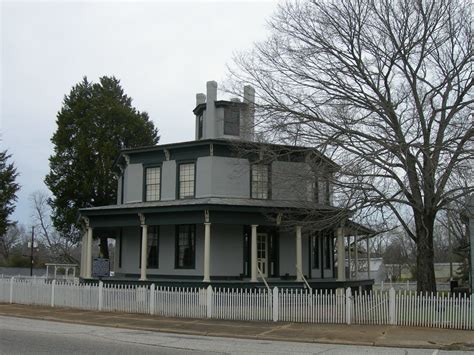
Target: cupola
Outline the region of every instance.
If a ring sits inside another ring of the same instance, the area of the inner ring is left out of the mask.
[[[206,94],[200,93],[196,94],[196,107],[193,111],[195,115],[196,122],[195,135],[195,140],[220,138],[233,139],[237,139],[250,141],[254,141],[254,116],[255,90],[250,86],[244,86],[242,100],[239,98],[233,98],[229,100],[217,100],[217,82],[213,81],[208,81],[206,87]]]

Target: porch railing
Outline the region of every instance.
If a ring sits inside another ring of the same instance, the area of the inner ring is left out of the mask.
[[[258,266],[257,265],[257,270],[265,285],[269,293],[271,292],[271,290],[265,278],[265,277]]]
[[[312,291],[312,289],[307,281],[307,280],[304,275],[300,269],[298,265],[294,265],[296,266],[296,269],[298,273],[302,278],[305,283],[307,288],[308,288],[308,290]]]

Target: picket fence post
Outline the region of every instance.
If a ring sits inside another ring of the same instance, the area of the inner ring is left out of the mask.
[[[279,292],[277,287],[275,286],[273,289],[272,297],[273,297],[272,307],[273,315],[273,321],[276,322],[278,321],[279,317]]]
[[[51,307],[54,307],[55,301],[55,290],[56,280],[53,280],[51,284]]]
[[[393,287],[391,287],[389,291],[389,324],[392,325],[396,325],[396,310],[395,291]]]
[[[471,296],[471,302],[470,306],[471,312],[471,329],[474,330],[474,293],[472,293]]]
[[[14,281],[14,277],[11,277],[10,282],[10,286],[9,303],[12,304],[13,302],[13,289]]]
[[[149,311],[150,315],[154,315],[155,311],[155,284],[151,284],[150,287],[150,306]]]
[[[351,312],[352,298],[351,289],[350,287],[346,289],[345,294],[346,312],[345,317],[346,315],[346,324],[351,324]]]
[[[98,295],[98,310],[101,311],[103,307],[103,282],[101,281],[99,281],[99,285],[98,290],[99,294]]]
[[[211,285],[209,285],[207,289],[206,296],[206,302],[207,318],[211,318],[212,316],[213,290]]]

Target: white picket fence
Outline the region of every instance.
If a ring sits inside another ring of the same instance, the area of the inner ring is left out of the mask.
[[[405,291],[396,292],[393,288],[386,292],[377,291],[352,294],[350,288],[343,292],[337,292],[295,289],[246,289],[169,287],[105,284],[101,282],[97,285],[69,283],[54,281],[10,278],[0,280],[0,302],[65,307],[89,310],[148,314],[170,317],[199,318],[208,318],[232,320],[301,322],[312,323],[394,325],[447,328],[454,329],[474,329],[474,296],[446,296]]]

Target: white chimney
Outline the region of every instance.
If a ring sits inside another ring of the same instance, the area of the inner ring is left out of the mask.
[[[255,109],[255,91],[252,86],[246,85],[244,87],[244,91],[243,102],[248,105],[243,121],[241,125],[242,129],[241,137],[246,140],[254,141],[254,129],[255,121],[254,123]]]
[[[213,81],[208,81],[206,85],[207,87],[206,115],[205,134],[205,138],[216,138],[216,111],[215,102],[217,99],[217,82]]]
[[[201,105],[199,104],[204,104],[206,101],[206,95],[203,93],[199,93],[197,94],[196,95],[196,106]]]

